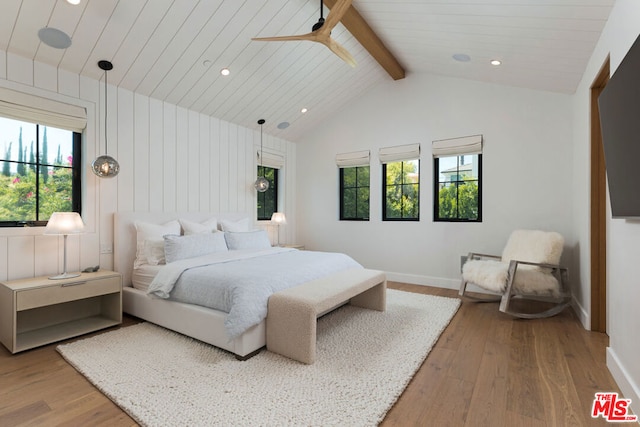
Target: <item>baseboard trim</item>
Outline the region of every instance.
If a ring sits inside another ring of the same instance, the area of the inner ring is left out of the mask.
[[[572,295],[572,303],[571,305],[580,322],[586,330],[591,330],[591,325],[590,316],[588,312],[584,308],[577,299],[575,295]]]
[[[614,349],[607,347],[606,358],[606,364],[614,379],[626,399],[631,399],[631,408],[634,414],[640,414],[640,388],[632,379],[616,354]],[[601,390],[604,391],[611,391],[609,390]]]
[[[460,279],[451,279],[409,274],[392,272],[386,272],[387,278],[388,281],[392,281],[417,285],[439,287],[441,288],[458,290],[460,287]],[[467,288],[468,291],[482,293],[491,294],[483,289],[470,284]]]
[[[392,272],[386,272],[387,280],[404,283],[427,286],[432,286],[453,289],[459,288],[459,282],[451,279],[439,278],[426,276]]]

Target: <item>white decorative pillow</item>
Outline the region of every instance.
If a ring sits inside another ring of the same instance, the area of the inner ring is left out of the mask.
[[[242,232],[225,232],[224,234],[227,246],[229,250],[250,249],[263,249],[270,248],[271,244],[266,231],[264,230],[256,230],[258,231]]]
[[[164,240],[153,240],[145,240],[143,244],[144,244],[144,252],[146,255],[146,264],[152,265],[156,265],[165,264]]]
[[[228,251],[223,232],[217,232],[213,233],[200,233],[182,236],[176,235],[164,235],[164,250],[167,264],[173,262],[183,259],[196,257],[218,252],[226,252]]]
[[[138,268],[142,265],[147,264],[152,265],[165,264],[163,235],[168,234],[180,234],[180,224],[176,219],[161,225],[141,222],[136,222],[135,225],[137,232],[137,237],[136,258],[134,262],[134,268]]]
[[[246,232],[250,231],[250,225],[248,217],[240,220],[235,221],[227,220],[221,220],[220,223],[222,231],[227,232]]]
[[[214,217],[209,219],[202,223],[199,223],[192,221],[184,219],[180,219],[178,220],[184,232],[184,235],[188,235],[202,233],[209,233],[216,232],[218,223],[217,218]]]

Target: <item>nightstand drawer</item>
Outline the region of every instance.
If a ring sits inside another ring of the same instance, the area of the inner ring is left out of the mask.
[[[57,286],[48,286],[39,288],[24,290],[16,292],[16,310],[21,311],[66,302],[112,293],[120,292],[121,288],[121,283],[120,276],[110,277],[87,281],[78,276],[78,281],[66,281]]]

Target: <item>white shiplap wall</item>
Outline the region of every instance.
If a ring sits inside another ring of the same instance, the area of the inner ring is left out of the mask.
[[[108,87],[107,133],[108,153],[117,159],[122,167],[116,179],[98,179],[90,172],[90,165],[96,155],[104,153],[104,83],[0,51],[0,86],[87,107],[88,123],[83,139],[83,217],[88,231],[80,236],[70,236],[68,242],[68,271],[76,271],[87,266],[100,264],[104,268],[112,268],[113,258],[109,251],[113,246],[113,212],[125,211],[249,212],[255,219],[256,197],[252,185],[255,179],[256,151],[260,145],[260,131],[257,123],[254,129],[245,128],[206,115],[112,86]],[[0,280],[51,274],[62,269],[62,237],[42,235],[43,228],[0,229]],[[287,163],[281,173],[280,209],[286,213],[289,224],[280,230],[280,242],[295,242],[295,164],[296,148],[293,143],[264,134],[264,149],[284,155]],[[274,243],[276,229],[265,224],[257,224],[268,229]]]

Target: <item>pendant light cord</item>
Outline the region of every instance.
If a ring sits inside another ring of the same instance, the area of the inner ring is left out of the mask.
[[[261,145],[260,162],[260,166],[263,167],[262,162],[263,164],[263,125],[261,124]]]
[[[261,139],[260,158],[260,167],[263,167],[263,124],[265,123],[265,119],[261,119],[257,121],[260,126],[261,134]],[[264,171],[263,169],[263,173],[264,175]]]
[[[108,150],[107,143],[108,145],[107,132],[107,122],[108,124],[107,117],[108,106],[107,91],[108,93],[107,84],[107,71],[105,68],[105,124],[104,122],[105,130],[105,155],[108,155]]]

